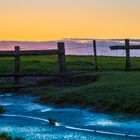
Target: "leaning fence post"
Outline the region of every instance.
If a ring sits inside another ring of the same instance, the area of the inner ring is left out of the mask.
[[[125,43],[126,51],[126,70],[130,70],[131,66],[130,52],[129,45],[130,47],[129,40],[130,39],[125,39]]]
[[[18,76],[20,69],[20,56],[18,54],[19,50],[20,52],[20,47],[19,46],[15,46],[15,54],[16,52],[15,59],[15,74],[14,81],[15,79],[15,84],[19,84],[20,80],[19,82],[19,76]]]
[[[94,40],[93,39],[93,44],[94,56],[94,60],[95,70],[99,70],[98,69],[97,56],[96,41]]]
[[[57,46],[58,44],[58,56],[59,64],[60,72],[66,72],[66,67],[65,54],[65,46],[64,42],[58,42]]]

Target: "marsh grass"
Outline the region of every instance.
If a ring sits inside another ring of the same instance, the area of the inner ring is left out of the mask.
[[[6,134],[0,134],[0,140],[24,140],[21,138],[13,138],[9,136]]]
[[[5,108],[2,106],[0,106],[0,115],[4,113],[5,112]]]

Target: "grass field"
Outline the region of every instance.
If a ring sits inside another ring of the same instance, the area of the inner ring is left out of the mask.
[[[21,72],[47,72],[51,71],[56,72],[59,70],[58,61],[58,60],[57,56],[31,56],[27,57],[21,57]],[[67,56],[66,59],[67,66],[68,70],[80,70],[93,71],[94,69],[94,57],[90,56]],[[99,71],[117,71],[124,70],[125,64],[125,58],[121,57],[111,57],[100,56],[98,59]],[[13,72],[14,70],[14,58],[0,58],[0,68],[1,66],[0,72]],[[132,68],[135,70],[140,69],[140,58],[136,57],[133,57],[132,60]]]
[[[74,105],[82,107],[89,107],[95,111],[102,111],[114,113],[122,113],[135,114],[140,115],[140,88],[139,84],[140,78],[140,73],[138,70],[140,67],[140,58],[132,58],[132,66],[135,71],[128,72],[124,71],[125,62],[125,58],[107,57],[98,57],[99,71],[97,72],[94,71],[94,57],[67,56],[66,61],[68,70],[74,70],[85,71],[84,74],[74,76],[64,77],[60,79],[57,77],[45,78],[37,82],[35,86],[21,89],[20,92],[31,93],[39,96],[41,102],[46,103],[50,103],[54,104],[58,106],[70,106]],[[21,58],[21,72],[58,72],[59,71],[57,60],[57,56],[49,56],[44,57],[40,56],[41,57],[25,57]],[[1,58],[0,65],[0,72],[10,72],[14,67],[14,61],[10,58]],[[95,82],[91,77],[98,77]]]

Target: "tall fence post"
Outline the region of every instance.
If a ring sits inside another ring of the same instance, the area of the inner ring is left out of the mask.
[[[16,74],[14,78],[15,82],[15,84],[19,84],[20,80],[18,75],[20,70],[20,57],[21,56],[17,55],[15,57],[15,74]],[[20,50],[20,47],[19,46],[15,46],[15,51],[17,54]]]
[[[97,56],[96,41],[94,40],[93,39],[93,44],[94,56],[94,64],[95,70],[99,70],[98,69]]]
[[[126,53],[126,70],[130,70],[131,66],[131,62],[130,53],[129,45],[130,47],[129,40],[130,39],[125,39]]]
[[[66,66],[65,53],[65,46],[64,42],[58,42],[57,46],[58,44],[58,56],[59,64],[60,72],[66,72]]]

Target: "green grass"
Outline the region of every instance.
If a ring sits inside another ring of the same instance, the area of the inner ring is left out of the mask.
[[[6,134],[0,134],[0,140],[24,140],[21,138],[13,138],[9,136]]]
[[[97,81],[93,82],[87,83],[87,79],[85,82],[80,82],[76,85],[72,86],[65,86],[61,85],[58,86],[53,83],[54,82],[50,83],[49,79],[48,79],[41,81],[43,86],[39,85],[33,88],[28,88],[22,89],[22,92],[32,93],[35,95],[39,95],[40,99],[41,102],[46,103],[51,103],[60,106],[67,106],[76,105],[80,107],[90,107],[92,110],[97,111],[102,111],[114,113],[120,113],[135,114],[139,115],[140,113],[140,88],[139,84],[140,78],[140,73],[138,72],[98,72],[94,73],[84,74],[85,78],[86,76],[87,75],[93,77],[98,75],[99,77]],[[76,80],[72,82],[77,84],[77,80]],[[49,82],[49,87],[48,85]]]
[[[5,110],[3,106],[0,106],[0,114],[2,114],[6,111]]]
[[[59,78],[54,77],[50,78],[46,78],[36,83],[36,86],[28,88],[22,88],[21,92],[31,93],[40,97],[40,101],[46,103],[52,103],[56,105],[64,106],[71,105],[76,105],[82,107],[89,107],[95,111],[103,111],[117,113],[115,112],[134,114],[140,114],[140,88],[139,84],[140,80],[140,72],[136,71],[126,72],[124,70],[125,62],[125,58],[119,57],[98,57],[99,71],[97,72],[94,71],[94,57],[88,56],[90,57],[80,56],[81,57],[75,56],[66,56],[67,68],[69,70],[76,70],[85,71],[84,75],[78,75],[65,80],[61,83]],[[58,72],[59,68],[57,60],[57,56],[42,56],[38,57],[21,57],[21,72]],[[11,72],[14,67],[14,60],[10,58],[0,58],[0,68],[1,66],[0,72]],[[140,67],[140,58],[132,58],[132,66],[134,70],[138,70]],[[89,75],[92,77],[97,76],[99,77],[96,82],[92,82],[92,80],[88,80]],[[82,80],[79,80],[78,81],[79,77],[86,77]],[[69,84],[64,85],[68,82]]]
[[[21,57],[21,72],[58,72],[59,70],[59,68],[57,56],[40,56],[34,57],[36,56],[33,56],[29,57]],[[67,56],[66,59],[67,65],[67,69],[70,70],[80,70],[93,71],[94,69],[94,57],[90,56]],[[121,57],[106,57],[100,56],[102,57],[98,57],[99,72],[100,71],[117,71],[124,70],[125,64],[125,58]],[[14,58],[0,58],[0,68],[1,66],[0,72],[2,73],[13,72],[14,70]],[[140,58],[138,58],[134,57],[133,59],[132,57],[132,68],[138,70],[136,69],[140,69]]]

